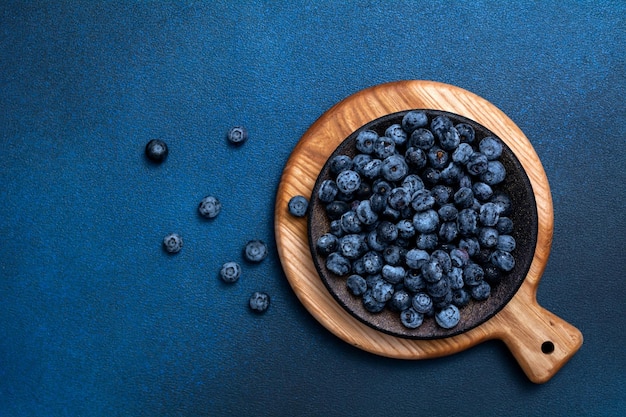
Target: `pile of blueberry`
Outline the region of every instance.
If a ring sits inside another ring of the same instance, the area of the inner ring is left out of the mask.
[[[246,261],[253,263],[258,263],[264,260],[268,254],[268,247],[263,241],[256,239],[248,242],[243,249],[243,256]],[[146,144],[145,154],[149,161],[156,164],[162,164],[166,159],[169,152],[167,144],[159,139],[152,139]],[[219,214],[222,207],[221,201],[214,196],[210,195],[203,198],[198,205],[198,214],[207,219],[215,219]],[[224,283],[232,284],[238,281],[242,273],[242,267],[236,262],[230,261],[223,264],[219,272],[219,276]],[[248,303],[251,310],[257,313],[264,313],[270,306],[270,297],[266,292],[256,291],[250,295]],[[183,247],[183,238],[177,233],[170,233],[163,238],[162,245],[164,250],[170,254],[175,254],[181,251]],[[227,140],[233,145],[239,146],[247,140],[248,134],[246,127],[236,126],[227,131]]]
[[[354,148],[341,154],[334,153],[327,165],[331,177],[319,182],[315,198],[324,208],[331,228],[315,241],[316,249],[329,272],[344,278],[348,291],[360,299],[367,312],[378,313],[387,308],[398,313],[400,322],[408,329],[418,328],[426,318],[432,317],[441,328],[448,329],[455,327],[461,319],[463,308],[473,300],[478,302],[489,298],[492,290],[515,266],[513,229],[511,197],[501,187],[506,181],[506,170],[501,160],[504,144],[495,136],[480,137],[470,123],[455,123],[445,114],[429,114],[425,111],[415,110],[405,113],[400,123],[383,126],[384,135],[372,130],[359,130],[354,141]]]

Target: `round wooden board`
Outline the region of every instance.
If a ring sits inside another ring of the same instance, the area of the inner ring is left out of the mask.
[[[535,383],[547,382],[582,345],[582,335],[579,330],[538,305],[536,298],[537,287],[548,259],[553,231],[553,208],[547,177],[539,159],[532,146],[521,130],[499,109],[484,99],[461,88],[437,82],[412,80],[394,82],[375,86],[352,95],[334,106],[321,116],[300,139],[286,164],[277,193],[275,212],[275,233],[280,258],[289,283],[304,306],[323,326],[345,341],[366,351],[383,356],[402,359],[422,359],[443,356],[461,351],[489,339],[500,339],[504,341],[528,377]],[[328,291],[317,273],[308,244],[306,219],[293,217],[286,210],[290,198],[296,195],[310,196],[318,175],[329,156],[348,135],[370,121],[390,113],[418,108],[448,111],[467,117],[485,126],[507,143],[524,168],[532,185],[537,206],[538,220],[537,245],[528,275],[514,297],[498,314],[474,329],[452,337],[429,340],[406,339],[377,331],[356,319],[339,304]]]

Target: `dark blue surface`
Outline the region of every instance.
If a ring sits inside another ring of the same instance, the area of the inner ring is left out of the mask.
[[[622,2],[348,2],[291,2],[287,4],[228,2],[3,2],[0,10],[0,416],[235,415],[416,415],[424,409],[432,415],[622,415],[626,409],[626,283],[624,194],[626,150],[626,4]],[[274,199],[283,166],[300,137],[316,119],[338,101],[368,86],[401,79],[429,79],[457,85],[490,100],[520,126],[539,154],[551,185],[555,212],[554,248],[537,294],[540,304],[579,328],[586,339],[579,353],[545,386],[529,382],[502,342],[489,342],[444,359],[405,361],[377,357],[347,345],[318,324],[298,301],[281,270],[273,234]],[[244,242],[255,237],[268,241],[271,256],[259,265],[245,264],[243,277],[232,287],[221,283],[217,274],[223,261],[240,260]],[[162,166],[149,165],[142,156],[145,143],[156,136],[170,144],[170,156]],[[250,314],[246,306],[248,294],[258,289],[268,290],[274,303],[263,317]],[[223,212],[210,222],[196,214],[197,202],[208,193],[222,199]],[[225,140],[226,130],[237,123],[249,127],[250,139],[243,147],[230,147]],[[180,254],[168,257],[160,248],[161,237],[176,230],[186,243]]]

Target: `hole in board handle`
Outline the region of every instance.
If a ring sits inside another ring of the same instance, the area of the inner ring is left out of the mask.
[[[554,351],[555,347],[553,342],[549,341],[546,341],[542,343],[541,347],[541,351],[545,354],[550,354]]]

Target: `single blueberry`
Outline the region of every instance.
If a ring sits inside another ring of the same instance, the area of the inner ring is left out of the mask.
[[[366,274],[363,258],[360,258],[353,261],[352,260],[351,267],[351,272],[354,274],[364,276],[362,275]]]
[[[380,194],[386,197],[388,197],[389,194],[394,187],[391,184],[385,180],[381,178],[380,178],[376,180],[375,180],[372,185],[372,192],[376,194]]]
[[[405,255],[407,251],[399,246],[391,245],[383,251],[382,255],[386,264],[394,266],[400,265],[404,261]]]
[[[382,137],[378,137],[374,144],[374,155],[380,159],[384,159],[390,156],[395,154],[395,142],[391,138],[384,136],[380,136]]]
[[[434,309],[433,302],[430,296],[423,292],[419,292],[413,296],[412,301],[412,307],[418,312],[422,314],[428,315],[432,314]]]
[[[317,239],[316,244],[316,248],[318,253],[323,256],[326,256],[333,252],[334,252],[338,249],[338,245],[339,241],[338,237],[330,233],[325,233]]]
[[[428,283],[437,282],[442,278],[443,274],[443,270],[438,260],[432,258],[426,262],[422,265],[420,270],[424,279]]]
[[[466,123],[460,123],[455,126],[455,127],[459,133],[462,142],[465,143],[471,144],[474,140],[475,136],[475,131],[472,126]]]
[[[302,217],[306,216],[308,208],[308,200],[304,196],[300,195],[296,195],[291,198],[288,203],[288,210],[290,214],[296,217]]]
[[[460,308],[467,306],[469,303],[471,298],[468,292],[464,288],[460,288],[453,291],[453,296],[452,303],[455,305]]]
[[[471,257],[475,256],[480,250],[480,245],[478,241],[475,236],[470,236],[460,239],[459,244],[459,248],[465,250],[468,254]]]
[[[400,320],[403,326],[409,329],[415,329],[421,326],[423,322],[423,314],[417,312],[414,308],[411,307],[401,311],[400,316]]]
[[[463,270],[464,281],[466,285],[471,286],[477,285],[483,280],[484,276],[484,271],[481,266],[475,263],[469,263]]]
[[[384,310],[385,306],[386,306],[386,302],[381,302],[375,299],[373,293],[373,289],[368,289],[363,293],[362,300],[363,305],[365,309],[371,313],[378,313]]]
[[[163,246],[166,252],[173,254],[180,252],[183,246],[183,241],[180,235],[175,233],[171,233],[164,237],[163,242]]]
[[[403,282],[404,288],[413,293],[415,293],[421,290],[425,289],[426,283],[421,274],[418,270],[414,269],[407,271]]]
[[[419,212],[428,210],[432,208],[435,203],[435,199],[430,190],[424,188],[417,191],[413,194],[412,198],[411,205],[413,209]]]
[[[455,305],[449,305],[449,306],[439,311],[435,316],[435,320],[437,324],[441,327],[445,329],[449,329],[455,327],[459,323],[460,319],[460,313],[458,309]]]
[[[411,133],[408,143],[408,148],[414,147],[426,151],[430,149],[435,143],[435,138],[433,134],[430,130],[423,128],[419,128]]]
[[[431,233],[437,230],[439,225],[439,217],[436,211],[432,209],[418,212],[413,216],[413,224],[417,232],[422,233]]]
[[[352,169],[353,164],[352,158],[346,155],[337,155],[330,159],[329,165],[331,173],[335,174],[335,175],[345,170]]]
[[[447,275],[448,281],[449,279],[450,288],[453,290],[459,289],[464,287],[463,272],[462,267],[452,267],[450,271]]]
[[[437,210],[438,214],[443,222],[455,221],[458,215],[458,209],[452,204],[444,204]]]
[[[380,252],[373,250],[367,252],[363,255],[361,259],[363,267],[364,272],[369,275],[376,274],[380,273],[383,267],[384,263],[384,259]]]
[[[509,195],[502,191],[498,191],[500,192],[495,192],[490,201],[494,203],[498,206],[499,214],[502,216],[509,216],[512,211],[512,203]]]
[[[344,193],[350,194],[354,192],[359,188],[361,181],[359,174],[355,171],[351,170],[345,170],[338,174],[335,182],[337,186],[338,190]]]
[[[201,216],[205,218],[214,218],[220,213],[222,205],[220,201],[216,197],[212,196],[205,196],[200,202],[198,206],[198,211]]]
[[[356,208],[355,212],[356,212],[358,218],[362,224],[367,225],[372,225],[376,223],[378,219],[378,214],[372,210],[371,204],[370,200],[362,200]]]
[[[499,218],[499,209],[496,204],[491,202],[487,202],[481,206],[479,213],[479,220],[482,225],[491,227],[497,225]]]
[[[339,250],[342,256],[350,260],[353,260],[362,257],[368,249],[365,236],[360,234],[348,234],[339,239]]]
[[[424,188],[424,184],[421,178],[416,174],[409,174],[401,181],[401,186],[407,190],[412,197],[415,192]]]
[[[423,150],[417,147],[409,147],[405,152],[405,160],[408,165],[413,169],[418,170],[424,168],[428,162],[426,154]]]
[[[513,222],[510,218],[506,217],[500,216],[497,222],[496,227],[496,228],[500,234],[509,234],[513,232]]]
[[[242,126],[235,126],[228,130],[227,136],[227,140],[231,143],[237,145],[243,144],[248,138],[248,132],[246,128]]]
[[[422,173],[422,177],[425,182],[426,183],[431,185],[431,186],[436,184],[440,181],[441,173],[439,169],[435,169],[434,167],[430,166],[429,166],[424,169]]]
[[[440,170],[444,168],[448,165],[449,161],[449,156],[448,152],[437,146],[433,146],[428,150],[427,154],[427,158],[431,168],[435,169]]]
[[[440,176],[440,180],[444,183],[450,185],[457,184],[464,175],[463,169],[461,165],[455,162],[450,162],[447,167],[441,170]]]
[[[220,270],[220,277],[224,282],[229,283],[233,283],[237,281],[240,277],[242,272],[241,266],[236,262],[227,262],[223,264]]]
[[[499,234],[495,228],[486,227],[479,228],[477,237],[482,249],[483,248],[492,248],[496,246],[498,242],[498,238]]]
[[[367,290],[367,286],[366,281],[363,277],[359,275],[354,274],[349,276],[346,281],[346,285],[350,293],[356,296],[360,296]]]
[[[390,300],[393,295],[395,290],[392,284],[384,280],[378,282],[371,288],[373,298],[377,301],[385,303]]]
[[[332,202],[335,198],[339,190],[335,181],[328,179],[322,181],[318,190],[318,198],[321,202],[328,203]]]
[[[372,156],[368,154],[361,153],[354,156],[353,161],[353,165],[352,170],[356,171],[357,173],[362,174],[363,172],[363,168],[372,160]]]
[[[393,242],[398,236],[398,231],[396,226],[394,223],[384,220],[379,223],[376,229],[378,234],[378,238],[383,242],[388,243]]]
[[[361,174],[366,178],[371,180],[379,177],[381,173],[382,161],[381,159],[373,158],[368,163],[363,166],[361,170]]]
[[[407,140],[407,133],[402,128],[401,124],[391,124],[385,131],[385,136],[389,137],[394,141],[396,145],[401,146],[405,144]]]
[[[453,151],[460,145],[461,139],[458,131],[452,126],[441,130],[436,131],[436,135],[440,145],[444,150],[449,151]]]
[[[442,242],[451,243],[457,238],[458,234],[458,228],[456,222],[452,221],[447,222],[443,222],[439,228],[438,236]]]
[[[416,244],[417,248],[424,250],[433,250],[439,245],[438,237],[436,233],[422,233],[417,236],[416,240]]]
[[[405,177],[408,173],[409,169],[407,164],[402,156],[397,154],[392,154],[384,159],[382,162],[381,169],[380,171],[382,175],[387,181],[394,182],[399,181]]]
[[[470,259],[470,257],[466,249],[459,248],[455,248],[450,251],[450,257],[453,267],[463,267],[467,265]]]
[[[147,158],[151,161],[156,163],[160,163],[164,161],[168,154],[168,148],[167,144],[163,141],[159,139],[151,139],[146,145],[145,150],[145,154]]]
[[[357,233],[361,232],[362,228],[362,224],[357,215],[354,211],[350,210],[341,216],[340,221],[341,227],[345,233]]]
[[[454,127],[453,123],[447,116],[443,115],[435,116],[432,121],[430,126],[432,131],[436,134],[438,133]]]
[[[504,166],[500,161],[496,160],[492,161],[489,161],[487,165],[487,169],[480,175],[480,179],[485,183],[489,185],[495,185],[503,182],[506,176],[506,170]]]
[[[492,254],[490,259],[493,264],[497,267],[503,271],[508,272],[512,270],[515,266],[515,258],[508,252],[502,250],[496,249]]]
[[[516,242],[512,235],[504,235],[500,234],[498,237],[497,246],[496,244],[497,249],[502,250],[508,252],[510,252],[514,250],[516,246]]]
[[[486,156],[479,152],[474,152],[470,157],[466,165],[466,168],[469,173],[473,175],[479,175],[483,173],[487,170],[488,164],[488,160]]]
[[[339,276],[344,276],[348,274],[351,270],[351,264],[349,260],[337,252],[332,252],[326,259],[326,266],[329,271]]]
[[[250,296],[249,301],[249,306],[254,312],[259,313],[264,313],[269,308],[270,304],[270,298],[267,293],[263,292],[256,291]]]
[[[341,219],[331,220],[329,227],[329,232],[336,236],[337,237],[342,237],[345,233],[341,225]]]
[[[484,280],[492,285],[496,285],[501,282],[504,275],[502,270],[501,270],[496,266],[490,262],[489,262],[482,267],[485,273]]]
[[[268,253],[268,249],[266,244],[261,240],[251,240],[244,246],[244,258],[248,261],[258,263],[262,261],[267,257]]]
[[[438,299],[444,298],[449,291],[450,293],[450,284],[448,278],[444,276],[437,281],[433,282],[427,282],[426,286],[426,290],[433,300]]]
[[[431,194],[435,200],[435,203],[440,206],[448,203],[453,193],[453,188],[447,185],[439,184],[431,188]]]
[[[397,210],[401,210],[410,205],[411,201],[411,195],[409,191],[403,187],[397,187],[392,189],[388,197],[388,203],[390,207]]]
[[[457,208],[461,209],[465,209],[469,208],[473,205],[474,199],[474,195],[472,189],[467,187],[463,187],[458,189],[454,195],[454,202]]]
[[[405,264],[411,269],[420,269],[424,263],[430,260],[430,256],[427,251],[415,248],[408,250],[405,256]]]
[[[461,143],[454,151],[452,154],[452,160],[463,165],[467,164],[474,151],[473,147],[467,143]]]
[[[408,133],[412,133],[415,129],[426,126],[428,122],[428,118],[425,112],[417,110],[413,110],[406,113],[403,117],[401,123],[403,129]]]
[[[384,265],[382,269],[382,275],[384,279],[388,282],[392,284],[396,284],[403,281],[406,274],[406,270],[402,266]]]
[[[407,219],[402,219],[396,223],[396,227],[398,231],[398,237],[404,239],[408,239],[414,237],[416,232],[411,220]]]
[[[490,297],[491,291],[491,286],[487,282],[483,280],[477,286],[469,287],[469,291],[472,298],[478,301],[483,301]]]
[[[459,233],[463,236],[470,236],[474,235],[477,229],[477,225],[478,217],[476,213],[473,209],[464,209],[459,212],[456,220]]]
[[[375,251],[380,251],[382,252],[387,246],[387,242],[383,241],[379,236],[377,229],[373,229],[375,230],[370,231],[367,237],[367,241],[369,248]]]
[[[503,144],[499,139],[492,136],[490,136],[482,139],[479,143],[479,148],[480,152],[486,156],[488,160],[495,160],[501,157],[503,148]]]
[[[365,130],[358,133],[356,139],[356,149],[363,154],[369,154],[373,153],[374,149],[374,142],[378,139],[378,135],[375,131],[369,130]]]
[[[487,184],[480,182],[475,182],[472,186],[472,190],[476,198],[481,201],[486,201],[491,198],[493,194],[493,190],[491,186]]]
[[[411,307],[412,300],[411,296],[406,290],[402,289],[394,292],[394,293],[388,303],[391,310],[396,311],[402,311],[410,307]]]
[[[325,205],[325,210],[328,217],[331,221],[334,220],[340,219],[343,214],[349,211],[351,207],[348,203],[344,201],[335,200]]]

